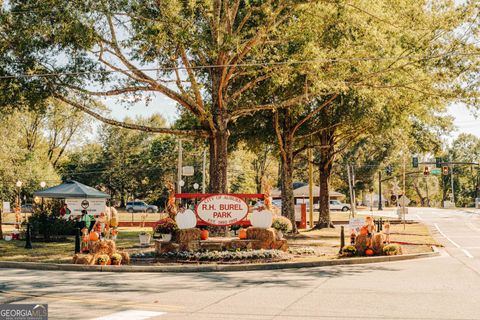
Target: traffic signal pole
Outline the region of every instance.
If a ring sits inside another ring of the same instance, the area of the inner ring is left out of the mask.
[[[453,172],[454,166],[452,163],[451,177],[451,181],[452,197],[452,202],[454,207],[456,206],[455,203],[454,186],[454,176]]]

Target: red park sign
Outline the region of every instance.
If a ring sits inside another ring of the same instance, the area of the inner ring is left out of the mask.
[[[209,225],[220,226],[227,226],[235,224],[247,217],[248,213],[248,205],[244,200],[235,196],[224,194],[216,194],[208,197],[199,202],[196,208],[196,213],[199,219]]]

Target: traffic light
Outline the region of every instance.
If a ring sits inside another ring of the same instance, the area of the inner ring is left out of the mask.
[[[445,176],[449,174],[449,167],[447,166],[443,166],[442,169],[442,174],[445,175]]]
[[[427,166],[424,167],[424,173],[423,171],[424,175],[424,176],[428,176],[430,173],[430,168]]]
[[[436,157],[435,161],[436,163],[436,168],[441,168],[442,166],[442,158],[440,157]]]
[[[388,165],[385,169],[387,175],[390,176],[391,176],[393,172],[393,168],[392,165]]]
[[[412,160],[412,167],[414,168],[418,168],[418,157],[413,157]]]

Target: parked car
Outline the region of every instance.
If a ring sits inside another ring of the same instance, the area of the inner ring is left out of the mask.
[[[154,213],[158,212],[158,207],[154,205],[149,205],[143,201],[133,201],[131,202],[127,202],[126,207],[127,212],[131,213],[136,212],[143,212]]]
[[[334,210],[349,211],[350,209],[350,205],[343,203],[338,200],[330,200],[330,210]]]
[[[21,212],[24,213],[31,213],[33,212],[33,208],[32,204],[22,204],[21,208]]]

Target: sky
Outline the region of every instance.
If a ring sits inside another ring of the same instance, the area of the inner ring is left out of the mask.
[[[111,109],[111,117],[117,120],[122,120],[126,117],[134,118],[138,116],[147,117],[155,113],[163,115],[170,124],[173,123],[177,116],[177,111],[175,107],[175,103],[169,98],[161,96],[156,96],[146,105],[145,101],[136,102],[133,106],[126,108],[126,104],[120,104],[116,99],[112,98],[105,100],[106,105]],[[451,141],[457,137],[461,133],[470,133],[480,137],[480,119],[476,119],[472,112],[465,106],[461,104],[456,104],[448,107],[448,114],[454,116],[454,124],[457,129],[451,135],[451,137],[445,137],[447,141]]]
[[[476,135],[478,137],[480,137],[480,119],[476,119],[471,110],[470,110],[465,106],[461,104],[456,104],[449,107],[448,113],[454,117],[454,124],[458,129],[452,133],[453,138],[455,138],[461,133],[468,133]]]

